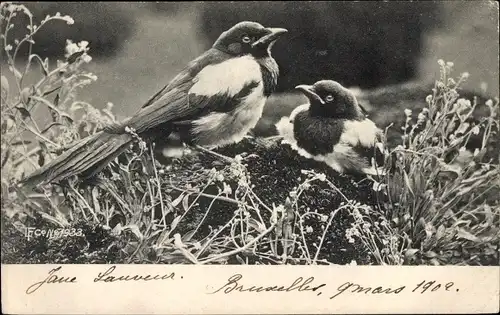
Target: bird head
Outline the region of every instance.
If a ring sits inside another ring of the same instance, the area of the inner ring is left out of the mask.
[[[270,54],[270,49],[277,39],[283,34],[287,32],[287,30],[283,28],[267,28],[256,22],[251,22],[245,21],[237,24],[221,34],[212,47],[236,56],[251,54],[257,57],[265,56]]]
[[[312,85],[298,85],[295,89],[299,90],[309,99],[310,105],[310,112],[314,115],[333,118],[360,119],[364,116],[354,94],[349,90],[337,82],[332,80],[321,80]]]

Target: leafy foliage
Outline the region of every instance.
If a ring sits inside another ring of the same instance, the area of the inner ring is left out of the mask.
[[[472,101],[459,97],[460,84],[469,76],[466,72],[457,80],[451,77],[453,64],[439,60],[440,74],[432,93],[426,97],[426,105],[414,120],[411,110],[405,110],[406,120],[402,136],[403,144],[392,150],[387,162],[392,174],[374,182],[374,189],[379,191],[380,212],[375,212],[375,218],[367,217],[360,218],[366,225],[361,229],[359,224],[352,230],[373,252],[379,263],[398,264],[408,263],[441,265],[446,264],[469,264],[473,265],[498,264],[498,242],[500,238],[500,174],[498,148],[499,119],[498,114],[499,106],[498,99],[485,101],[490,114],[473,120],[473,113],[478,105],[477,98]]]

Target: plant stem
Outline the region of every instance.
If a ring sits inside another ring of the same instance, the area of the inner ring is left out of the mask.
[[[277,224],[273,224],[266,230],[251,241],[244,246],[240,248],[224,253],[219,255],[213,256],[207,259],[200,261],[199,264],[204,265],[202,264],[207,264],[214,261],[237,254],[248,249],[273,230],[276,225]]]

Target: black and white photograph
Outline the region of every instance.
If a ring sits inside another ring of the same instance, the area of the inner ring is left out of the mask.
[[[207,2],[2,2],[0,7],[1,85],[1,264],[38,264],[261,265],[332,266],[500,266],[499,9],[497,1],[265,1]]]

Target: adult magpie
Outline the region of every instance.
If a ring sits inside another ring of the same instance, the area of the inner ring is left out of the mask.
[[[294,109],[289,117],[283,117],[276,125],[278,132],[283,138],[283,142],[288,144],[301,155],[308,158],[324,162],[338,172],[352,172],[370,174],[381,174],[381,169],[376,166],[383,163],[382,131],[366,116],[366,112],[360,106],[352,92],[337,82],[330,80],[321,80],[312,85],[300,85],[296,87],[309,99],[309,103],[301,105]],[[376,165],[372,165],[372,157],[375,158]]]
[[[288,30],[281,28],[267,28],[258,23],[246,21],[237,24],[221,34],[210,49],[191,62],[163,88],[147,101],[137,113],[121,123],[107,127],[93,135],[79,141],[66,152],[23,179],[22,183],[26,185],[35,185],[62,180],[75,175],[86,177],[93,176],[124,151],[138,136],[149,142],[154,141],[164,141],[170,137],[177,138],[186,144],[217,147],[240,141],[250,129],[254,127],[261,116],[266,99],[275,90],[279,74],[278,65],[271,55],[271,49],[276,40]]]

